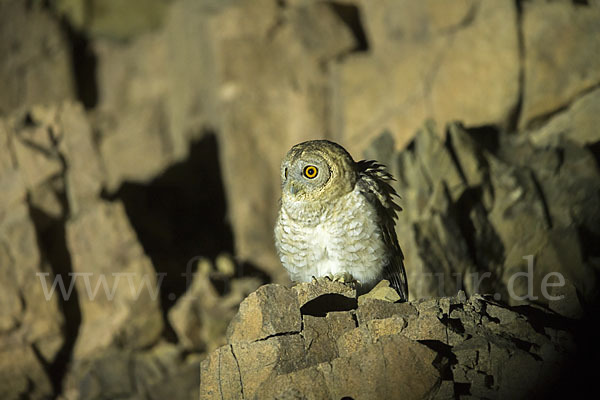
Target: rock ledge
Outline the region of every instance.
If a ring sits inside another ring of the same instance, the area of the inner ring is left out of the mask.
[[[518,312],[480,295],[466,296],[462,291],[456,296],[401,303],[392,303],[364,295],[356,299],[354,291],[339,283],[319,281],[289,288],[273,284],[263,286],[246,298],[228,329],[228,344],[212,352],[201,364],[201,398],[247,399],[252,398],[320,399],[419,398],[449,399],[474,397],[505,398],[539,396],[546,382],[551,381],[565,365],[573,349],[573,338],[566,328],[566,320],[562,317],[534,307],[520,307]]]

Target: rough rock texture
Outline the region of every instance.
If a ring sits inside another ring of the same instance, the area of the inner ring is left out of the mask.
[[[512,305],[533,300],[547,304],[554,298],[543,291],[560,282],[555,275],[559,272],[567,285],[573,285],[585,301],[592,303],[596,290],[594,241],[600,233],[600,175],[593,152],[567,139],[561,141],[557,136],[552,144],[534,145],[528,136],[508,136],[474,130],[468,131],[457,124],[448,125],[446,140],[441,139],[433,123],[428,123],[417,135],[408,150],[388,156],[398,178],[397,190],[403,198],[404,211],[400,215],[397,230],[400,243],[405,253],[412,298],[447,295],[463,288],[469,293],[489,293]],[[383,137],[372,146],[388,147]],[[498,142],[487,145],[493,134]]]
[[[66,34],[60,27],[59,22],[46,10],[21,0],[2,0],[0,4],[0,115],[4,115],[20,108],[75,98],[75,82],[71,65],[69,45]]]
[[[452,119],[462,119],[467,125],[506,124],[511,112],[518,100],[519,82],[519,49],[516,6],[512,2],[463,1],[452,3],[441,1],[411,2],[413,1],[360,1],[370,53],[351,55],[339,67],[339,129],[354,149],[364,148],[366,143],[385,129],[392,131],[399,147],[405,146],[425,118],[433,118],[441,125]],[[379,80],[378,76],[385,76],[386,80]],[[491,57],[496,63],[488,63]]]
[[[34,168],[28,171],[20,168],[21,163],[42,163],[47,159],[42,146],[36,148],[35,139],[41,139],[34,129],[18,129],[16,121],[2,119],[0,123],[0,175],[0,185],[2,192],[0,209],[0,361],[0,398],[15,398],[19,397],[42,398],[49,396],[54,392],[46,366],[53,364],[65,343],[63,330],[64,317],[60,310],[60,301],[55,297],[48,296],[44,289],[51,285],[51,269],[46,256],[42,253],[39,240],[31,213],[31,209],[25,199],[26,187],[36,181],[41,174],[36,174]],[[51,160],[47,165],[54,165]]]
[[[529,135],[533,143],[538,146],[556,146],[560,141],[569,140],[581,145],[592,145],[600,141],[600,131],[597,126],[600,126],[600,89],[596,89],[583,95],[570,104],[567,109],[552,116],[547,123],[537,129],[532,129]]]
[[[123,347],[144,348],[154,343],[162,332],[162,317],[158,304],[158,290],[155,272],[150,261],[144,254],[128,222],[122,205],[118,203],[107,204],[99,203],[69,221],[66,228],[67,244],[72,256],[73,271],[82,277],[74,282],[78,292],[82,319],[74,352],[75,359],[84,358],[115,343]],[[102,236],[105,240],[97,241]]]
[[[454,398],[468,396],[491,398],[523,398],[544,393],[546,382],[558,376],[574,346],[571,334],[565,328],[567,324],[554,314],[532,308],[528,316],[480,296],[466,297],[462,291],[458,296],[405,303],[392,303],[362,296],[356,302],[353,291],[338,283],[322,280],[289,288],[276,285],[263,286],[242,302],[239,313],[230,326],[228,344],[212,352],[201,364],[200,398],[252,399],[275,398],[337,399],[347,397],[358,399],[387,398]],[[285,313],[287,322],[273,324],[271,318],[261,319],[260,315],[272,315]],[[257,323],[265,334],[247,334],[256,330]],[[557,326],[556,317],[565,324]],[[302,296],[311,291],[312,297]]]
[[[97,89],[95,111],[95,124],[97,128],[99,149],[107,177],[107,187],[114,192],[125,180],[148,181],[173,164],[187,157],[191,141],[201,138],[207,129],[215,125],[214,88],[214,66],[209,63],[211,51],[206,32],[207,18],[199,2],[189,1],[177,2],[165,13],[164,29],[133,37],[129,42],[116,41],[101,37],[90,44],[98,58],[97,75],[89,78],[96,80]]]
[[[597,3],[591,5],[579,5],[568,2],[545,3],[541,2],[523,2],[524,73],[523,106],[520,124],[525,126],[537,118],[565,107],[574,99],[600,83],[600,26],[598,22],[600,15],[600,8]]]
[[[368,360],[373,381],[389,379],[377,355],[390,353],[389,364],[404,363],[387,349],[401,346],[420,360],[424,375],[413,393],[425,393],[436,379],[432,393],[496,397],[504,387],[497,379],[520,368],[459,372],[480,386],[451,381],[447,372],[431,375],[430,356],[457,364],[443,349],[414,342],[422,334],[437,335],[446,325],[430,320],[405,325],[402,337],[370,343],[368,355],[360,345],[364,329],[379,331],[401,325],[396,319],[375,327],[368,318],[391,319],[397,306],[375,300],[395,300],[384,284],[362,299],[359,308],[351,293],[336,285],[335,309],[326,315],[313,302],[321,293],[311,285],[292,290],[268,289],[281,303],[296,295],[300,309],[300,329],[296,311],[264,310],[261,321],[239,317],[226,330],[242,299],[265,282],[285,283],[288,279],[275,254],[272,235],[279,193],[279,162],[290,146],[305,139],[328,138],[342,143],[358,160],[364,156],[386,163],[397,178],[403,205],[397,230],[405,254],[412,299],[481,292],[510,304],[536,303],[579,322],[598,314],[594,301],[600,263],[598,221],[599,1],[530,1],[252,0],[29,0],[0,0],[0,398],[99,397],[143,398],[196,397],[198,359],[232,339],[236,355],[261,347],[264,360],[274,360],[271,344],[306,355],[306,367],[295,375],[286,373],[297,366],[287,357],[246,373],[308,383],[316,398],[341,393],[328,383],[348,374],[355,359]],[[244,306],[265,307],[269,300],[258,292]],[[595,331],[582,328],[588,350],[596,343]],[[258,378],[244,386],[270,397]],[[586,365],[595,365],[598,351],[585,351]],[[310,349],[297,340],[298,330],[310,341]],[[331,346],[350,331],[345,347]],[[594,381],[581,372],[579,385]],[[414,318],[413,305],[401,312]],[[385,387],[369,396],[385,396]],[[532,363],[524,354],[518,363]]]
[[[591,104],[584,97],[599,84],[597,18],[600,12],[597,2],[493,2],[470,0],[449,3],[444,1],[261,1],[238,0],[225,2],[183,0],[139,2],[64,0],[53,3],[48,10],[36,2],[28,10],[6,0],[7,14],[32,14],[49,21],[34,26],[53,38],[51,11],[67,19],[76,93],[89,110],[108,192],[115,193],[125,182],[147,183],[189,155],[190,146],[215,131],[236,255],[262,269],[280,283],[287,279],[276,258],[271,237],[278,195],[278,165],[289,146],[302,140],[326,137],[342,142],[357,158],[384,131],[391,133],[396,150],[406,146],[427,117],[433,119],[439,128],[456,119],[468,127],[492,125],[506,131],[542,125],[546,117],[567,108],[572,112],[567,123],[564,118],[553,126],[562,130],[568,124],[570,136],[591,145],[594,136],[578,115]],[[44,85],[57,81],[67,73],[55,73]],[[57,102],[63,97],[41,89]],[[31,43],[38,46],[41,39],[31,35]],[[73,82],[56,86],[72,88]],[[8,103],[16,96],[5,95]],[[12,55],[10,45],[3,50]]]
[[[144,284],[152,286],[157,293],[155,272],[139,245],[121,204],[99,200],[103,177],[88,121],[80,104],[67,102],[55,107],[35,107],[0,121],[3,142],[1,159],[0,186],[6,188],[0,220],[2,244],[2,320],[3,350],[7,345],[0,376],[11,384],[0,385],[4,398],[23,396],[42,398],[50,396],[59,385],[69,359],[81,360],[114,345],[124,348],[140,348],[155,343],[162,330],[162,317],[156,297],[144,289]]]
[[[197,351],[211,351],[224,344],[226,339],[225,335],[229,321],[236,315],[239,305],[243,299],[261,285],[261,280],[256,277],[243,277],[232,280],[235,269],[231,258],[223,255],[216,259],[215,266],[207,259],[201,259],[198,263],[198,267],[191,284],[185,293],[169,311],[168,317],[171,325],[175,331],[178,339],[184,348]],[[222,282],[227,286],[221,294],[211,281]]]
[[[138,352],[123,350],[110,349],[102,354],[81,362],[76,363],[76,367],[66,382],[66,389],[60,398],[64,400],[77,399],[105,399],[109,398],[148,399],[156,400],[168,398],[181,399],[193,399],[198,398],[198,377],[200,360],[194,356],[187,356],[173,344],[159,343],[150,350]]]

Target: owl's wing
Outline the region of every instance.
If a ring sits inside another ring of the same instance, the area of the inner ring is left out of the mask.
[[[393,178],[386,170],[384,166],[373,161],[362,160],[356,163],[359,174],[359,179],[357,183],[359,189],[365,196],[376,208],[381,222],[384,243],[391,251],[392,255],[388,263],[384,268],[384,276],[399,294],[402,301],[408,301],[408,288],[406,274],[403,262],[404,257],[398,242],[394,226],[397,216],[397,212],[402,210],[400,206],[394,202],[393,197],[398,195],[389,183]]]

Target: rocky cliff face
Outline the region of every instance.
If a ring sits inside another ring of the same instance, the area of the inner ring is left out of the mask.
[[[599,349],[589,322],[597,313],[600,229],[600,46],[598,1],[438,1],[176,0],[126,1],[82,0],[38,1],[0,0],[0,398],[197,398],[204,358],[202,394],[230,392],[232,397],[275,396],[278,388],[292,396],[302,386],[319,395],[369,397],[390,394],[395,381],[412,396],[485,397],[527,396],[547,381],[586,383]],[[389,166],[402,199],[397,233],[406,257],[411,303],[403,305],[365,298],[356,302],[347,290],[336,286],[287,288],[287,276],[274,254],[272,231],[279,193],[279,161],[292,144],[317,137],[339,141],[357,158],[374,158]],[[229,364],[236,368],[219,369],[215,357]],[[370,365],[361,376],[359,359]],[[347,374],[361,379],[341,382]]]

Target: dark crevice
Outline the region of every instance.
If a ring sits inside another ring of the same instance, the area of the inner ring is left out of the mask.
[[[570,101],[550,111],[537,116],[531,118],[526,124],[525,128],[532,131],[538,129],[542,127],[550,120],[554,117],[566,111],[574,101],[572,98]]]
[[[600,170],[600,141],[590,144],[589,143],[586,147],[592,154],[593,155],[597,165],[599,172]]]
[[[484,126],[470,127],[465,130],[471,139],[479,146],[493,155],[497,154],[500,147],[500,139],[501,133],[497,126],[491,125],[482,125]]]
[[[50,5],[51,0],[26,0],[25,2],[25,6],[27,10],[32,10],[36,8],[47,10],[51,10],[51,3]]]
[[[71,63],[76,91],[78,100],[83,104],[86,109],[92,109],[98,104],[98,97],[97,66],[98,61],[90,40],[85,33],[76,31],[68,22],[64,21],[62,24],[67,36],[70,46]]]
[[[65,228],[66,218],[57,219],[47,214],[30,203],[29,208],[32,221],[33,221],[39,246],[43,257],[49,264],[52,270],[51,279],[62,279],[66,288],[70,288],[73,277],[68,274],[73,272],[71,260],[67,245]],[[55,292],[59,307],[64,317],[64,342],[53,361],[47,367],[55,395],[61,394],[63,380],[69,365],[81,322],[81,311],[79,305],[77,290],[73,289],[69,298],[64,298],[59,292]],[[66,199],[62,193],[61,199],[65,210],[67,204]]]
[[[554,117],[566,111],[576,102],[583,97],[596,90],[600,89],[600,83],[586,88],[577,93],[570,98],[562,105],[554,109],[536,116],[530,119],[526,126],[526,128],[530,130],[534,130],[539,128],[543,126],[550,120]]]
[[[526,352],[531,356],[537,361],[543,361],[543,359],[537,354],[531,351],[533,350],[535,346],[534,344],[518,338],[517,338],[513,336],[511,337],[510,338],[511,342],[519,349]]]
[[[275,337],[291,336],[301,334],[301,331],[291,331],[289,332],[281,332],[269,335],[263,338],[255,340],[257,341],[255,342],[259,342],[268,340]]]
[[[438,340],[418,340],[418,342],[426,346],[437,353],[437,355],[432,364],[440,373],[442,380],[453,380],[453,376],[451,366],[458,363],[456,356],[452,351],[452,346],[449,345]]]
[[[350,312],[350,317],[351,315],[352,319],[354,322],[355,327],[358,327],[359,325],[358,318],[355,311],[354,310]]]
[[[230,293],[231,287],[231,282],[232,278],[250,277],[257,278],[263,284],[271,283],[271,279],[270,276],[250,262],[239,262],[235,264],[235,271],[233,277],[222,273],[218,271],[214,271],[209,275],[209,279],[213,287],[220,296],[225,296]],[[188,287],[191,283],[189,281],[186,287]]]
[[[541,203],[545,221],[547,230],[552,229],[553,225],[552,218],[550,213],[550,209],[540,183],[535,174],[531,169],[530,175],[535,188],[536,193],[540,202]]]
[[[487,303],[483,303],[484,305],[484,306],[481,312],[482,312],[482,316],[483,314],[489,321],[497,324],[501,324],[501,320],[499,318],[495,317],[492,316],[487,313]]]
[[[239,382],[240,386],[241,398],[244,399],[245,397],[243,383],[241,371],[240,366],[232,345],[229,345],[230,349],[238,370]]]
[[[448,315],[444,315],[440,320],[442,323],[444,325],[453,332],[461,335],[465,333],[465,329],[463,324],[461,320],[459,319],[453,318],[449,318],[449,316]]]
[[[455,398],[460,398],[460,396],[470,396],[471,394],[470,390],[471,388],[471,384],[469,383],[458,382],[454,382],[454,390],[455,394],[457,397]]]
[[[585,260],[592,258],[600,258],[600,246],[597,245],[600,243],[600,233],[591,231],[588,227],[583,226],[579,226],[577,229],[579,238],[582,248],[582,252]]]
[[[457,221],[461,234],[465,240],[469,254],[478,271],[491,274],[488,278],[481,279],[478,283],[478,292],[485,293],[493,289],[493,282],[498,281],[495,275],[496,265],[503,265],[505,258],[505,248],[500,238],[493,225],[489,222],[487,213],[483,204],[483,190],[481,186],[473,186],[464,190],[456,202],[455,206],[457,217]]]
[[[563,331],[570,331],[577,327],[577,321],[564,317],[558,314],[553,313],[540,308],[532,307],[528,305],[511,306],[501,305],[501,307],[504,307],[525,317],[527,321],[536,332],[546,336],[547,334],[546,329],[550,328]]]
[[[453,140],[453,136],[448,130],[446,137],[445,146],[460,177],[462,181],[465,185],[468,185],[468,181],[464,172],[464,170],[457,155],[456,150],[454,146]]]
[[[519,122],[521,118],[523,103],[525,80],[525,66],[524,68],[525,54],[523,26],[523,0],[515,0],[517,33],[519,65],[518,78],[518,93],[516,102],[508,117],[506,130],[510,133],[518,131]]]
[[[350,30],[354,37],[356,45],[349,53],[366,52],[368,51],[370,47],[367,38],[363,25],[361,17],[361,12],[357,6],[351,4],[331,2],[333,3],[329,3],[330,7],[341,20]]]
[[[37,124],[34,120],[32,116],[31,112],[27,112],[23,118],[20,124],[20,127],[23,128],[29,128],[37,126]]]
[[[340,294],[324,294],[308,302],[302,306],[300,310],[302,315],[309,315],[317,317],[325,317],[328,312],[341,311],[348,311],[355,310],[358,306],[357,300],[354,298],[349,298]]]
[[[150,257],[157,273],[164,274],[160,294],[166,329],[165,336],[170,340],[176,339],[166,317],[168,311],[191,284],[200,256],[214,261],[220,253],[232,254],[234,248],[232,231],[227,221],[226,201],[220,167],[218,145],[214,132],[208,130],[201,140],[191,144],[188,158],[170,167],[158,177],[146,184],[129,182],[123,183],[116,193],[102,195],[107,200],[121,200],[131,223],[146,254]],[[250,264],[238,267],[238,274],[262,276]],[[214,284],[219,292],[224,293],[228,290],[226,283],[215,274]]]
[[[481,187],[470,187],[462,192],[456,203],[456,207],[457,211],[459,228],[464,239],[467,245],[468,251],[473,262],[477,264],[478,256],[476,237],[476,229],[470,217],[471,210],[475,207],[480,204],[482,193]]]

